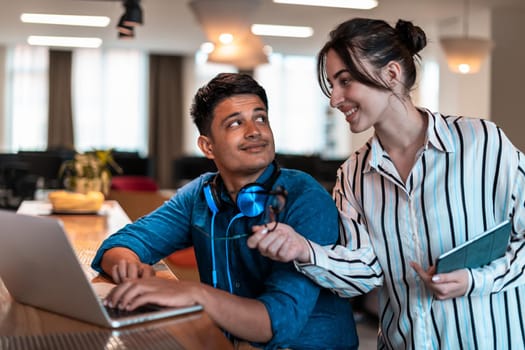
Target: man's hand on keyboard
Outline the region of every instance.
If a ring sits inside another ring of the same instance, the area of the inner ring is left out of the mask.
[[[117,264],[113,265],[111,272],[111,277],[115,283],[119,284],[132,279],[142,278],[155,276],[155,271],[153,267],[147,264],[139,262],[133,262],[123,259],[119,260]]]

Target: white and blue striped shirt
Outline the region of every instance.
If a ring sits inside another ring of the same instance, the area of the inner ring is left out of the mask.
[[[427,140],[418,155],[405,184],[377,138],[373,137],[340,167],[333,195],[341,215],[341,242],[338,246],[324,247],[311,243],[313,251],[312,264],[297,266],[300,270],[321,285],[347,297],[359,295],[379,286],[379,307],[380,329],[378,347],[393,349],[525,349],[525,237],[525,156],[515,148],[499,128],[487,120],[444,116],[427,112],[428,118]],[[414,260],[426,269],[433,264],[439,255],[509,218],[514,226],[506,256],[480,268],[469,270],[469,287],[466,296],[442,301],[436,299],[408,263]]]

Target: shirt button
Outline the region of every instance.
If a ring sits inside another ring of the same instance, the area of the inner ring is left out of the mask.
[[[236,283],[235,281],[235,286],[236,288],[240,288],[240,283],[238,280]]]

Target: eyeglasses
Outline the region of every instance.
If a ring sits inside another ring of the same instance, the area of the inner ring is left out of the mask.
[[[274,190],[269,192],[271,203],[268,205],[266,213],[266,222],[274,222],[273,226],[269,229],[265,226],[266,233],[273,232],[276,228],[278,224],[278,216],[284,208],[286,204],[287,194],[286,190],[283,187],[279,186]]]
[[[281,186],[277,186],[274,190],[265,192],[260,194],[268,196],[266,209],[264,213],[264,218],[265,226],[269,223],[273,222],[272,228],[267,228],[265,229],[267,233],[272,232],[277,228],[279,215],[285,207],[287,198],[287,191]],[[211,237],[211,235],[203,231],[199,231],[204,235],[210,239],[212,239],[215,241],[219,241],[232,240],[250,236],[253,233],[240,234],[232,236],[218,237]]]

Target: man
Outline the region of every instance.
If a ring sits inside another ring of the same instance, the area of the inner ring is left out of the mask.
[[[351,349],[357,347],[357,337],[350,303],[319,287],[296,271],[293,264],[274,262],[246,246],[246,239],[255,229],[268,231],[291,227],[308,239],[320,244],[335,244],[338,236],[338,214],[330,195],[309,175],[295,170],[280,169],[274,161],[275,151],[273,135],[268,120],[268,105],[265,90],[247,74],[219,74],[197,92],[190,112],[199,131],[198,145],[206,157],[214,160],[219,173],[206,173],[178,190],[176,195],[154,212],[123,228],[104,242],[93,261],[93,267],[110,275],[118,285],[107,297],[106,302],[111,306],[129,309],[148,303],[170,306],[200,304],[213,320],[235,340],[240,339],[250,341],[253,345],[269,349],[282,348],[305,349]],[[194,245],[202,283],[152,278],[154,272],[151,265],[175,251]]]

